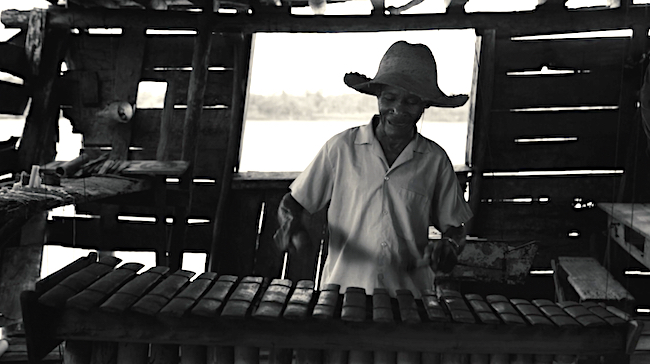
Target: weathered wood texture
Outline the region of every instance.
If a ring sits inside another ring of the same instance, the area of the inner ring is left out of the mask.
[[[174,275],[156,283],[148,292],[140,291],[122,313],[105,310],[104,305],[82,312],[66,306],[44,322],[29,322],[27,337],[45,333],[49,339],[101,342],[129,342],[151,344],[152,357],[164,345],[169,345],[168,356],[178,356],[177,345],[236,345],[235,356],[254,351],[257,359],[259,347],[335,350],[381,350],[460,354],[494,353],[499,354],[539,354],[596,355],[625,352],[628,331],[638,335],[637,322],[620,317],[608,308],[575,303],[563,306],[544,299],[526,300],[512,300],[500,295],[481,296],[448,290],[423,292],[423,300],[415,299],[410,291],[397,291],[397,299],[390,299],[380,289],[371,297],[361,288],[349,288],[341,295],[339,285],[332,285],[307,297],[306,311],[303,316],[288,316],[284,307],[305,299],[288,292],[299,292],[299,287],[312,288],[311,282],[302,281],[295,284],[290,280],[275,280],[269,285],[266,278],[222,276],[212,286],[222,293],[218,302],[203,306],[205,299],[195,300],[197,310],[188,305],[177,319],[156,310],[144,312],[138,308],[147,298],[172,286],[179,287]],[[29,314],[47,311],[47,303],[32,292],[25,295]],[[174,299],[156,294],[157,306],[167,307],[173,305]],[[106,302],[118,302],[117,294],[106,293]],[[372,313],[376,309],[385,311],[382,320]],[[630,339],[630,349],[636,348],[636,339]],[[34,352],[47,353],[42,348],[34,347]],[[216,298],[209,287],[207,295]],[[218,282],[234,284],[217,286]],[[102,358],[114,356],[112,351]],[[191,290],[192,284],[181,293]]]
[[[546,11],[505,13],[501,12],[475,13],[452,12],[448,14],[418,14],[394,16],[377,16],[365,15],[343,16],[297,16],[285,11],[258,12],[255,16],[242,21],[243,14],[236,16],[215,13],[213,22],[215,30],[219,31],[252,33],[257,32],[338,32],[391,31],[437,29],[464,29],[468,28],[483,29],[496,28],[514,35],[525,35],[539,33],[559,33],[573,31],[586,31],[612,29],[622,29],[633,23],[645,22],[644,5],[630,7],[631,11],[623,8],[574,11]],[[79,28],[96,27],[110,28],[128,26],[145,22],[155,28],[192,28],[197,22],[198,14],[189,12],[154,12],[138,10],[120,10],[104,9],[100,11],[88,9],[77,9],[73,12],[66,9],[55,9],[50,11],[51,25],[58,27],[75,27]],[[26,12],[7,10],[2,12],[1,21],[8,27],[25,27],[28,19]]]
[[[621,93],[621,78],[631,38],[514,40],[504,35],[497,38],[495,59],[494,90],[479,90],[479,94],[492,91],[492,104],[488,105],[490,121],[484,153],[475,169],[488,173],[482,177],[480,191],[472,196],[475,209],[472,233],[485,238],[538,240],[540,248],[534,266],[548,267],[552,258],[558,255],[590,255],[588,239],[601,233],[606,225],[604,217],[593,210],[596,201],[610,201],[616,198],[615,192],[620,184],[630,120],[618,107]],[[615,173],[563,175],[564,171],[620,171]],[[498,176],[499,172],[533,172],[527,176],[516,175]],[[536,172],[551,172],[547,176]]]
[[[598,234],[607,228],[605,216],[594,208],[595,201],[610,200],[621,176],[597,176],[511,177],[484,178],[481,200],[478,215],[474,217],[476,230],[481,236],[499,240],[519,239],[524,240],[538,240],[539,248],[534,267],[549,267],[553,255],[582,256],[590,254],[588,241],[592,234]],[[579,234],[570,236],[571,232]]]

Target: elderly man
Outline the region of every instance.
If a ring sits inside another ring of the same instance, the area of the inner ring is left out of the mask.
[[[369,294],[376,288],[386,288],[393,296],[396,289],[409,289],[418,297],[422,290],[433,288],[436,269],[450,272],[465,244],[464,225],[472,216],[447,154],[440,146],[417,133],[416,124],[428,106],[455,107],[463,105],[467,100],[467,95],[447,96],[438,87],[435,59],[427,46],[400,41],[392,45],[381,60],[376,76],[372,79],[356,73],[345,74],[344,81],[352,89],[378,97],[378,113],[368,125],[351,128],[333,137],[325,144],[311,163],[290,186],[291,192],[284,196],[279,209],[280,227],[274,236],[281,250],[301,249],[301,245],[310,244],[299,218],[304,208],[311,214],[329,205],[328,218],[330,236],[328,254],[322,274],[322,282],[340,284],[342,291],[351,286],[365,288]],[[431,224],[444,233],[445,240],[428,241],[428,228]]]

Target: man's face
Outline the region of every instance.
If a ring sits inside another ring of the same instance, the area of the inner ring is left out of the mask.
[[[417,123],[425,109],[426,103],[419,97],[403,89],[391,86],[384,85],[378,99],[378,103],[379,113],[382,121],[393,127],[400,128],[411,128]]]

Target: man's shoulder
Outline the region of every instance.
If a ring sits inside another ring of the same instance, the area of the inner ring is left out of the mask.
[[[360,126],[355,126],[357,127],[352,127],[344,130],[335,135],[329,139],[327,143],[331,146],[349,145],[354,143],[360,128]]]

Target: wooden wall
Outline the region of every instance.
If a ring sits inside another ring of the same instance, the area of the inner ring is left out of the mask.
[[[183,158],[182,145],[196,35],[174,32],[167,34],[147,34],[145,28],[125,29],[119,34],[92,34],[82,31],[72,36],[69,54],[66,60],[68,69],[61,82],[64,115],[71,120],[75,132],[82,133],[84,138],[84,152],[93,155],[107,152],[107,147],[112,147],[111,159],[117,147],[125,149],[123,158],[138,160],[153,160],[161,158],[158,153],[163,115],[169,113],[171,121],[164,160],[179,160]],[[240,102],[233,108],[234,69],[240,66],[243,77],[237,81],[240,93],[244,93],[248,73],[251,35],[215,33],[211,37],[211,49],[207,62],[208,71],[202,112],[198,125],[198,136],[194,142],[198,152],[189,175],[179,176],[157,176],[154,190],[139,195],[76,206],[77,214],[90,214],[91,218],[58,218],[49,224],[49,243],[108,250],[155,250],[160,258],[170,251],[170,241],[173,230],[180,225],[185,225],[181,232],[185,241],[182,250],[206,252],[210,250],[214,219],[224,175],[231,124],[242,121],[243,108]],[[167,107],[137,109],[128,124],[117,123],[97,115],[110,102],[124,100],[134,104],[138,86],[140,81],[153,81],[167,83]],[[124,216],[149,218],[149,221],[137,222],[122,220]],[[180,182],[166,181],[166,177],[180,177]],[[184,223],[188,219],[199,219],[198,223]],[[119,145],[126,142],[127,149]],[[233,148],[238,151],[238,144]]]
[[[471,191],[476,212],[472,234],[493,239],[514,240],[538,240],[540,247],[535,265],[540,268],[550,268],[550,259],[559,255],[591,255],[590,240],[599,237],[606,228],[606,217],[595,208],[595,203],[616,200],[624,166],[629,131],[633,122],[633,115],[627,107],[630,91],[625,83],[626,62],[630,57],[631,37],[524,40],[493,32],[484,34],[477,98],[473,157],[477,173],[472,185],[479,191]],[[559,73],[540,73],[543,67]]]

